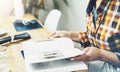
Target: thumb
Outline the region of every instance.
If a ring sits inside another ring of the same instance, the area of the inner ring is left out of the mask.
[[[89,49],[91,48],[87,47],[84,49],[83,50],[85,53],[89,51]]]

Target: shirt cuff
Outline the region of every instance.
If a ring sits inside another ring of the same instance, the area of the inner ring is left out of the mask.
[[[120,61],[120,53],[116,53],[117,56]]]

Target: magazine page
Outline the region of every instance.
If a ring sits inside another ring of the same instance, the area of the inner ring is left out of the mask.
[[[36,63],[52,61],[62,59],[68,58],[83,54],[84,52],[76,48],[74,48],[74,45],[72,40],[68,38],[57,38],[53,39],[47,40],[32,42],[29,42],[23,43],[23,48],[24,52],[25,60],[27,63]]]
[[[61,72],[70,71],[83,70],[87,70],[87,65],[82,61],[73,61],[68,58],[73,57],[75,56],[84,54],[85,53],[77,48],[74,48],[74,45],[72,40],[68,38],[53,38],[55,39],[41,40],[30,42],[24,42],[23,45],[24,54],[26,66],[26,72],[57,72],[57,71]]]
[[[31,63],[33,64],[29,63],[26,63],[26,72],[68,72],[80,70],[87,70],[87,66],[84,62],[80,61],[72,61],[68,59],[65,59],[61,60],[57,60],[43,63]]]

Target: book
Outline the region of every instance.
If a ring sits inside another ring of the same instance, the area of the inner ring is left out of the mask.
[[[15,31],[19,31],[30,30],[33,29],[42,28],[42,25],[36,20],[24,21],[26,20],[17,20],[13,22],[14,28],[17,30]]]
[[[70,60],[70,58],[76,56],[84,54],[84,52],[77,48],[74,48],[74,45],[72,40],[68,38],[53,38],[55,39],[42,40],[30,42],[24,42],[23,45],[24,55],[25,59],[26,67],[27,72],[56,72],[58,70],[62,72],[63,71],[73,71],[83,69],[87,69],[87,67],[85,63],[81,61],[74,61]]]

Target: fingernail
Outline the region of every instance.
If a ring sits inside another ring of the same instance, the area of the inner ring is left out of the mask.
[[[73,58],[69,59],[72,61],[75,59]]]

